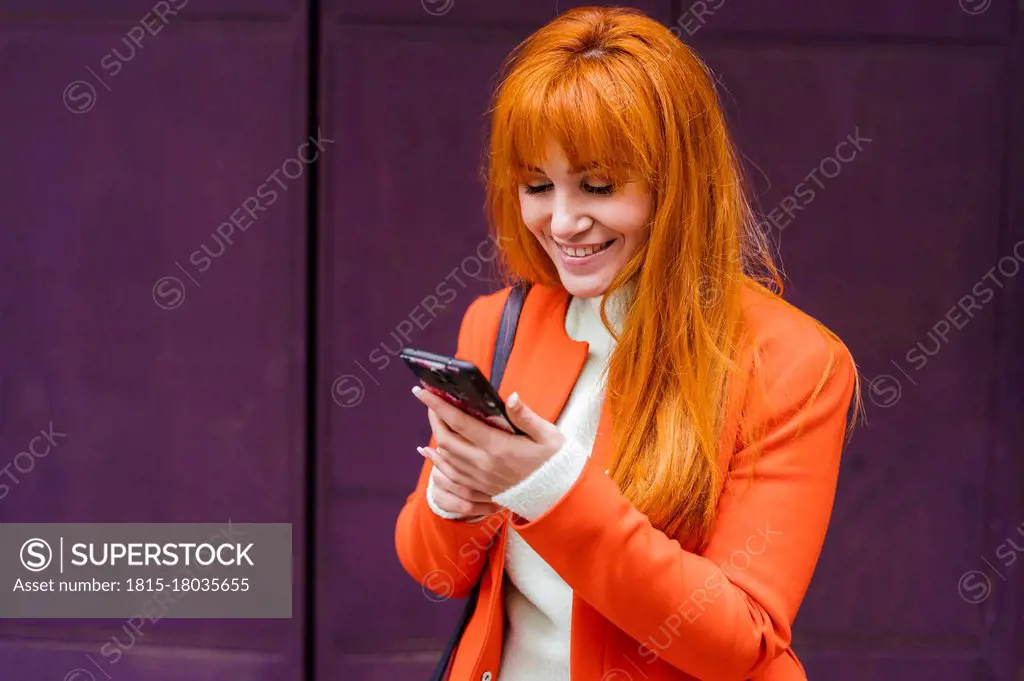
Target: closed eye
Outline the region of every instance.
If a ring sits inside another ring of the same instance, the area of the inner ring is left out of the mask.
[[[601,186],[595,186],[584,183],[583,186],[584,190],[590,193],[604,195],[612,194],[615,185],[610,184]]]
[[[591,194],[604,195],[609,195],[613,193],[614,189],[614,184],[602,185],[591,185],[584,182],[581,186],[583,190]],[[551,182],[543,185],[525,185],[524,189],[526,193],[531,195],[538,194],[548,191],[553,186]]]

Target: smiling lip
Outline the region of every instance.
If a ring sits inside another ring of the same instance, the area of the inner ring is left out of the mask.
[[[562,261],[567,267],[580,267],[587,266],[600,258],[613,246],[617,239],[607,241],[594,244],[578,245],[569,246],[554,242],[557,248]]]

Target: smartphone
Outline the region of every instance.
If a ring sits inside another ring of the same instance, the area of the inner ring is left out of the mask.
[[[504,403],[497,391],[477,367],[470,362],[411,348],[402,348],[400,357],[419,379],[423,388],[439,396],[463,411],[489,424],[515,434],[524,434],[508,417]]]

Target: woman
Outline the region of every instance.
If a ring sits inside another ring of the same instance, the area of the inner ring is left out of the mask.
[[[473,419],[422,389],[413,390],[427,408],[433,436],[418,484],[397,520],[396,545],[402,565],[418,582],[444,596],[465,596],[480,581],[479,602],[454,655],[452,680],[570,681],[806,679],[791,646],[791,627],[820,553],[832,507],[848,414],[859,381],[849,352],[831,332],[772,292],[782,286],[744,196],[741,174],[707,68],[668,29],[631,9],[585,8],[564,13],[520,45],[507,63],[493,106],[488,165],[488,212],[508,275],[532,283],[500,392],[523,435],[513,435]],[[456,355],[487,369],[507,289],[473,301],[463,320]]]

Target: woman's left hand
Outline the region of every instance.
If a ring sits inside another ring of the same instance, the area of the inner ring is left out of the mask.
[[[438,445],[436,449],[420,448],[421,454],[428,458],[453,482],[493,497],[516,485],[538,468],[563,446],[565,438],[558,428],[529,409],[514,392],[506,403],[509,419],[527,435],[518,435],[490,425],[460,410],[452,404],[418,386],[413,388],[414,395],[428,407],[428,418]]]

